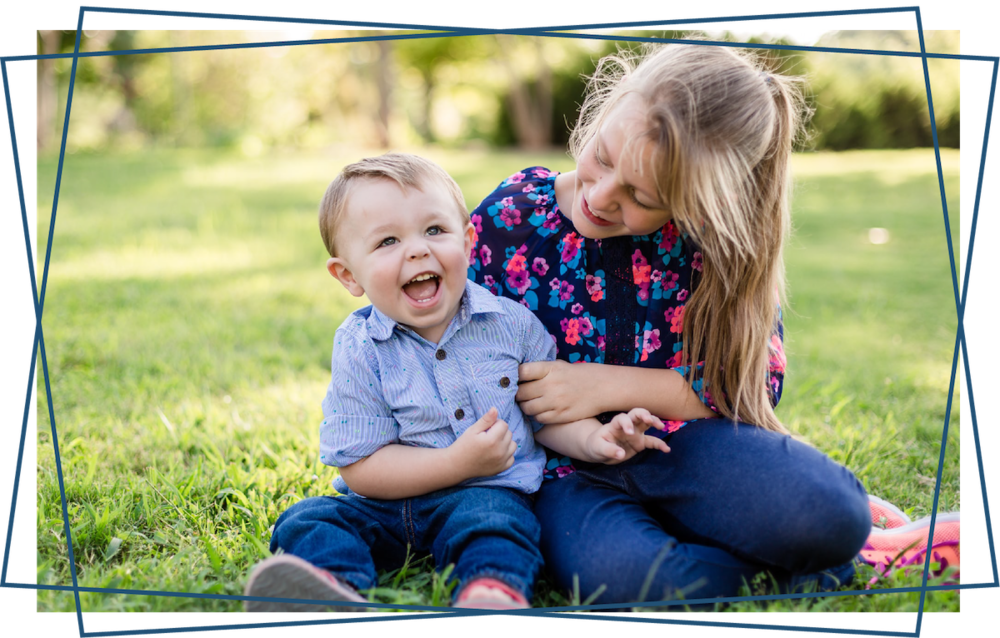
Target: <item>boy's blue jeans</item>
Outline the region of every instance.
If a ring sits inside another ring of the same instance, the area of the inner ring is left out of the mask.
[[[784,435],[720,419],[693,421],[667,439],[671,453],[648,450],[617,466],[577,463],[577,473],[544,482],[537,496],[535,509],[542,527],[542,548],[547,570],[560,588],[572,591],[576,574],[582,601],[604,587],[592,604],[685,599],[737,596],[741,586],[762,571],[770,571],[784,591],[833,588],[854,578],[854,560],[872,529],[866,490],[850,471],[813,448]]]
[[[534,584],[542,564],[539,546],[540,528],[532,509],[531,497],[515,490],[499,487],[455,487],[410,499],[386,500],[363,498],[356,495],[311,497],[297,503],[280,515],[274,526],[270,546],[272,553],[279,548],[333,573],[357,589],[369,589],[377,584],[376,570],[392,570],[403,566],[408,548],[416,557],[430,552],[438,569],[455,563],[452,577],[460,580],[455,595],[471,580],[480,577],[491,577],[503,581],[531,601]]]

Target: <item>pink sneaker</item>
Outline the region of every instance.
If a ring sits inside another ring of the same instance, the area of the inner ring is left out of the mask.
[[[860,553],[865,562],[873,566],[880,576],[892,569],[922,566],[926,555],[930,520],[929,516],[914,522],[892,529],[873,528],[868,540]],[[947,567],[959,568],[960,562],[960,513],[939,513],[936,518],[933,542],[931,543],[932,577],[941,575]],[[869,582],[869,587],[879,580],[878,575]],[[957,570],[952,577],[958,578]]]
[[[893,529],[902,527],[912,522],[908,516],[894,505],[875,496],[869,495],[869,500],[872,524],[873,528],[886,529]]]
[[[269,558],[256,565],[245,588],[245,596],[301,599],[323,601],[341,601],[364,603],[369,602],[351,587],[339,581],[334,575],[290,554],[281,554]],[[327,611],[352,612],[368,611],[364,607],[310,604],[261,600],[263,601],[244,601],[245,610],[249,612],[318,612]]]
[[[460,608],[502,610],[529,609],[530,605],[525,597],[505,583],[496,579],[483,577],[474,579],[467,584],[459,595],[453,607]],[[482,586],[501,591],[515,600],[506,601],[484,598],[475,598],[468,594],[474,586]]]

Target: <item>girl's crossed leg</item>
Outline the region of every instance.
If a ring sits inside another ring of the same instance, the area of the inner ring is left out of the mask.
[[[582,600],[605,587],[594,603],[653,601],[682,596],[687,599],[737,595],[740,586],[760,571],[769,570],[786,588],[813,580],[826,589],[853,577],[853,560],[871,530],[870,513],[864,489],[851,472],[814,449],[787,436],[719,419],[693,421],[670,438],[671,453],[647,451],[618,466],[580,464],[575,474],[543,484],[535,507],[542,526],[542,547],[549,569],[559,586],[572,590],[574,574],[578,579]]]

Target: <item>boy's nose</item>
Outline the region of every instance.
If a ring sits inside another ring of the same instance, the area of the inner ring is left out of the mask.
[[[422,241],[416,241],[414,242],[410,242],[407,247],[407,259],[410,260],[420,259],[429,256],[429,250],[427,244]]]

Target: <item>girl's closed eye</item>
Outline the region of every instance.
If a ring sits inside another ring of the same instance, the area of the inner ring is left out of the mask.
[[[606,168],[610,168],[610,166],[601,156],[600,147],[599,143],[595,137],[594,144],[595,151],[594,154],[595,158],[599,165]]]

